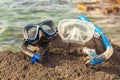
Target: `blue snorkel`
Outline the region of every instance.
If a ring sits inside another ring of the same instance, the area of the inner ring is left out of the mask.
[[[99,29],[101,28],[96,25],[94,25],[94,32],[98,34],[98,37],[99,35],[106,49],[106,51],[102,54],[98,55],[95,53],[90,53],[87,55],[91,58],[86,62],[88,62],[93,65],[99,64],[100,63],[106,60],[111,57],[113,53],[113,49],[112,46],[108,40],[106,36],[103,32],[102,29]],[[79,20],[83,20],[89,22],[91,21],[86,17],[84,16],[79,16],[78,18]]]

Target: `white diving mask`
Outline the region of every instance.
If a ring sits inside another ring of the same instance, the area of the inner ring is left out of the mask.
[[[84,44],[92,38],[94,33],[94,25],[91,23],[83,20],[73,19],[64,19],[60,21],[58,25],[58,33],[64,42],[68,42],[82,44],[83,45]]]

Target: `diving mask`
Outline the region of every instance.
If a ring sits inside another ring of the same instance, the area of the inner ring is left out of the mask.
[[[48,37],[54,36],[57,32],[57,29],[54,28],[54,24],[52,20],[45,20],[37,24],[31,24],[27,25],[24,29],[23,36],[24,34],[24,38],[27,42],[31,42],[38,41],[40,39],[43,34]]]
[[[94,25],[91,23],[83,20],[73,19],[63,19],[65,20],[61,20],[58,25],[58,33],[64,42],[69,42],[81,44],[86,44],[84,43],[88,41],[93,37],[94,31]]]

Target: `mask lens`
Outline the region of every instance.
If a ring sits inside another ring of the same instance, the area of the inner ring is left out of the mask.
[[[29,27],[28,34],[29,39],[30,38],[34,38],[36,36],[37,28],[38,27],[31,27],[30,29]]]
[[[32,26],[34,25],[30,26],[32,25],[25,27],[24,37],[25,36],[27,38],[35,38],[35,37],[37,34],[37,26]]]
[[[50,34],[53,33],[54,29],[53,29],[48,25],[42,25],[41,28],[45,31]]]

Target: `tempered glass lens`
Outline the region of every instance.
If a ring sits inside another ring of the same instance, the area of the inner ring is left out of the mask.
[[[33,27],[35,26],[31,27],[27,30],[28,38],[34,38],[36,36],[37,32],[37,27]]]
[[[52,28],[47,25],[43,25],[43,26],[40,27],[45,31],[50,34],[55,30],[51,29]]]

